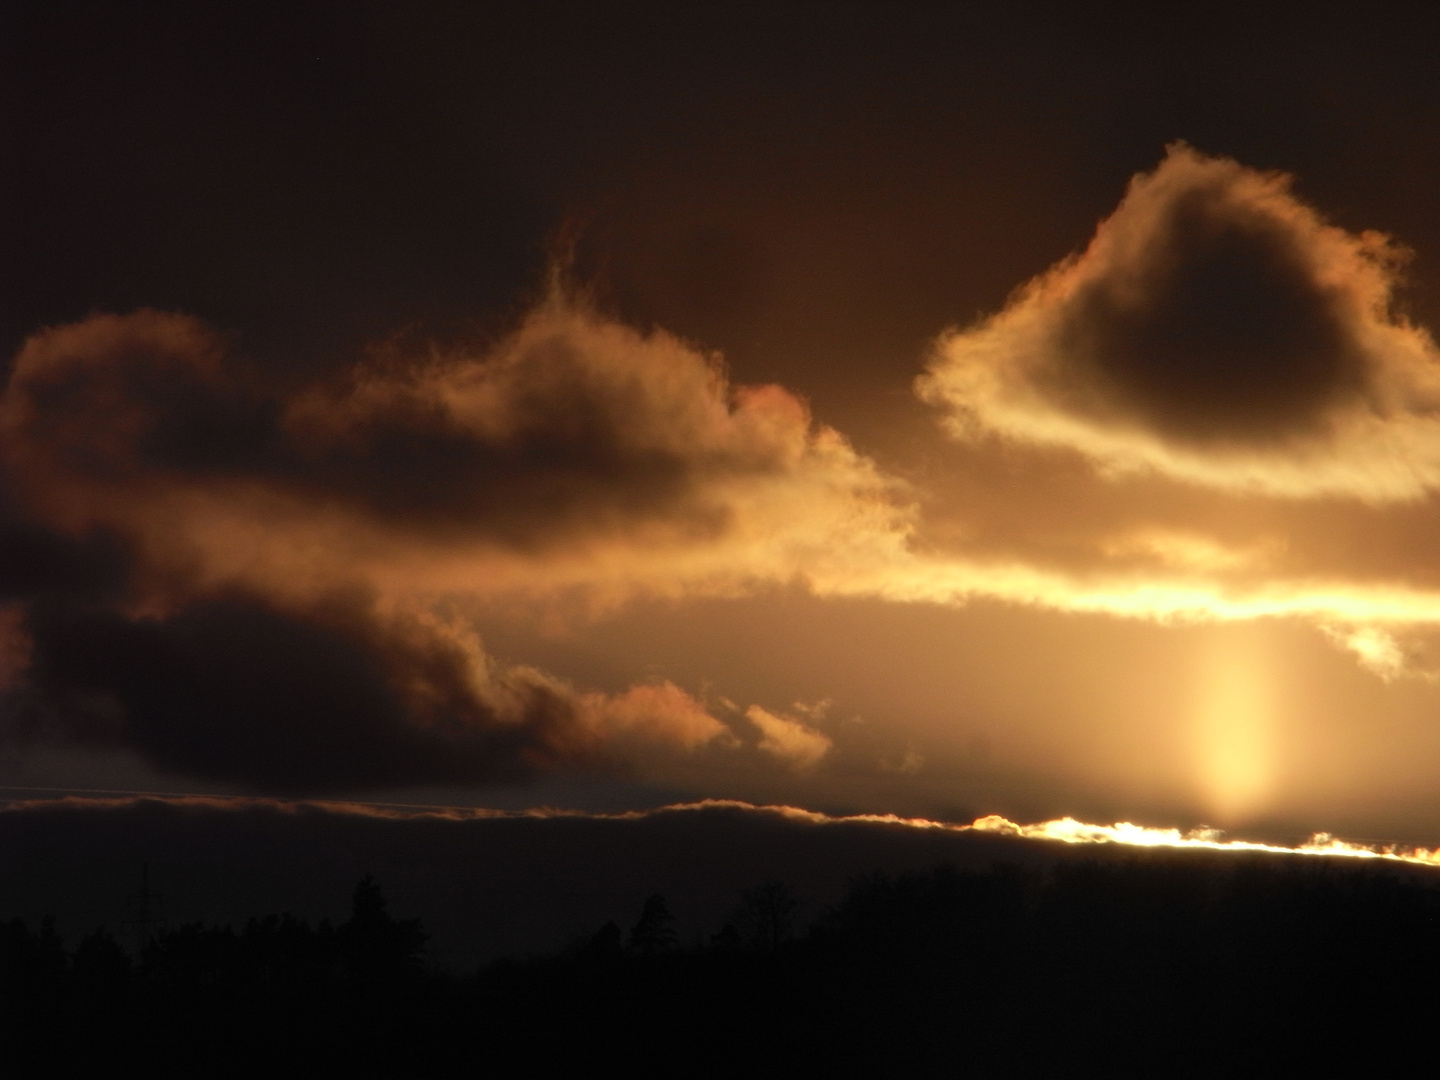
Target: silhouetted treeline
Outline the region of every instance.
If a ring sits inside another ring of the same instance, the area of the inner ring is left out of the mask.
[[[394,918],[368,877],[356,887],[351,918],[338,926],[271,915],[236,929],[190,925],[157,935],[137,954],[100,929],[68,949],[48,925],[0,924],[0,1059],[14,1077],[105,1075],[124,1069],[154,1076],[472,1076],[579,1075],[594,1069],[710,1075],[1147,1075],[1383,1071],[1388,1058],[1426,1040],[1440,995],[1440,888],[1427,877],[1309,860],[1215,859],[1147,854],[1132,860],[1068,864],[1040,873],[999,866],[984,874],[940,868],[926,874],[858,877],[838,905],[809,910],[779,882],[739,892],[733,918],[702,940],[679,942],[665,898],[651,895],[628,928],[611,921],[554,955],[499,961],[464,977],[425,969],[420,923]]]

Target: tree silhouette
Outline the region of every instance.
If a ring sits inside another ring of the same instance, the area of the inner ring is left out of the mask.
[[[131,960],[119,943],[102,925],[80,941],[73,955],[72,970],[76,985],[97,993],[118,991],[128,983],[132,967]]]
[[[801,905],[788,886],[779,882],[768,882],[743,892],[740,904],[732,917],[732,921],[742,940],[748,945],[761,951],[774,952],[794,936]]]
[[[371,875],[366,874],[357,884],[352,894],[352,916],[337,931],[341,954],[348,973],[355,982],[373,984],[414,975],[419,972],[421,957],[427,938],[418,920],[397,920],[389,914],[383,893]]]
[[[712,948],[725,952],[733,952],[738,950],[742,943],[740,932],[733,921],[724,924],[719,931],[711,935],[710,944]]]
[[[640,917],[630,933],[630,947],[640,954],[649,956],[673,948],[676,943],[676,935],[671,926],[674,918],[661,895],[657,893],[652,895],[646,900]]]
[[[611,920],[605,924],[580,947],[578,955],[588,961],[611,961],[623,955],[623,934],[619,926]]]

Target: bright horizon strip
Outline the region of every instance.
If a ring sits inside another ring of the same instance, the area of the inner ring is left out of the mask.
[[[1017,825],[998,815],[990,815],[960,829],[1075,844],[1120,844],[1132,846],[1259,852],[1283,855],[1305,855],[1387,860],[1440,868],[1440,848],[1431,849],[1395,844],[1366,845],[1343,841],[1328,833],[1318,832],[1305,842],[1292,847],[1253,841],[1221,839],[1222,831],[1203,827],[1183,833],[1178,828],[1156,828],[1121,822],[1107,826],[1085,824],[1069,817],[1031,825]]]
[[[286,799],[258,796],[166,793],[131,790],[44,788],[0,785],[0,792],[71,792],[51,798],[9,798],[0,793],[0,813],[64,806],[72,808],[117,809],[146,800],[230,810],[262,807],[292,814],[308,810],[376,817],[463,821],[514,818],[584,818],[602,820],[637,820],[660,814],[726,809],[766,813],[819,825],[872,824],[957,833],[973,833],[1081,845],[1117,845],[1148,848],[1187,849],[1380,860],[1440,868],[1440,847],[1430,849],[1400,844],[1362,844],[1342,840],[1320,831],[1301,844],[1290,846],[1224,838],[1221,830],[1205,827],[1188,830],[1144,826],[1122,821],[1111,825],[1086,824],[1069,816],[1024,826],[999,815],[986,815],[967,825],[878,813],[835,815],[779,804],[758,805],[740,800],[708,799],[631,811],[597,812],[549,807],[509,810],[441,804],[418,804],[353,800]]]

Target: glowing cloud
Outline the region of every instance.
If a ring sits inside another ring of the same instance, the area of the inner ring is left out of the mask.
[[[965,438],[990,433],[1023,443],[1073,448],[1112,472],[1158,472],[1190,483],[1290,497],[1345,495],[1373,502],[1415,499],[1440,485],[1440,357],[1428,333],[1393,314],[1392,299],[1400,253],[1379,233],[1353,235],[1328,224],[1290,193],[1288,177],[1256,171],[1176,144],[1154,174],[1136,176],[1119,208],[1100,225],[1090,246],[1027,284],[997,316],[942,337],[918,390],[928,401],[948,407],[951,431]]]
[[[760,732],[762,737],[757,748],[800,771],[814,767],[833,747],[833,741],[821,732],[797,719],[772,713],[758,706],[751,706],[746,712],[746,717]]]
[[[815,426],[803,401],[777,386],[731,388],[716,360],[661,332],[643,336],[560,293],[539,306],[515,332],[481,353],[383,355],[331,383],[288,394],[261,385],[196,319],[153,312],[101,317],[39,333],[20,352],[0,406],[0,456],[20,517],[72,538],[110,529],[138,547],[145,563],[182,576],[181,588],[210,588],[242,580],[271,592],[317,592],[361,578],[378,586],[393,579],[400,591],[551,591],[579,586],[596,593],[732,591],[756,580],[784,580],[848,534],[855,548],[901,543],[906,519],[889,480],[831,429]]]
[[[1393,633],[1380,627],[1372,626],[1344,627],[1321,626],[1324,633],[1339,645],[1354,654],[1361,666],[1388,682],[1411,671],[1411,666],[1403,648]]]

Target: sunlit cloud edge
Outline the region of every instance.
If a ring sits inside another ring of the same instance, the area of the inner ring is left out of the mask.
[[[217,811],[265,810],[289,814],[326,813],[393,820],[468,821],[515,819],[578,818],[592,820],[634,821],[661,815],[725,810],[774,816],[817,826],[872,825],[1063,843],[1069,845],[1092,845],[1362,859],[1440,868],[1440,849],[1392,843],[1361,843],[1344,840],[1319,831],[1295,846],[1226,838],[1222,831],[1204,825],[1187,831],[1119,822],[1109,825],[1088,824],[1069,817],[1022,825],[999,815],[987,815],[965,824],[889,814],[868,813],[836,815],[780,804],[756,804],[740,800],[706,799],[630,811],[600,812],[544,806],[520,809],[346,800],[301,799],[100,789],[43,788],[0,786],[0,814],[63,808],[75,812],[121,810],[151,803],[186,809]]]

